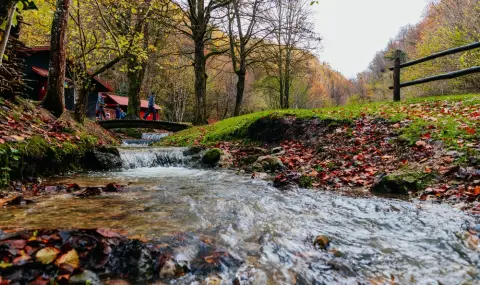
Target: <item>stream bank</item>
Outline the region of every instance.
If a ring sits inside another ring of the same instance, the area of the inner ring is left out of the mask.
[[[12,181],[35,182],[37,177],[47,177],[77,171],[104,169],[115,167],[119,167],[121,163],[118,157],[118,151],[110,146],[118,145],[119,141],[109,132],[100,127],[94,122],[87,120],[84,125],[78,124],[73,118],[72,113],[67,111],[58,119],[38,105],[38,102],[34,102],[20,98],[11,101],[0,98],[0,165],[0,187],[6,187]]]

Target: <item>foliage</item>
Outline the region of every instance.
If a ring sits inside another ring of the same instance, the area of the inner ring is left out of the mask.
[[[366,92],[371,92],[377,100],[383,100],[390,97],[391,93],[387,89],[392,83],[391,75],[387,68],[393,64],[389,57],[392,51],[399,49],[405,52],[406,60],[411,60],[424,57],[437,52],[472,43],[477,42],[480,36],[480,26],[478,22],[478,17],[480,10],[480,1],[468,1],[441,0],[433,2],[428,6],[424,18],[416,25],[403,27],[397,36],[387,46],[384,50],[379,52],[372,61],[368,70],[362,74],[368,82],[365,88]],[[401,76],[403,82],[480,65],[480,49],[448,56],[403,69]],[[470,75],[454,79],[429,83],[402,89],[403,97],[417,97],[423,95],[439,95],[457,93],[479,92],[480,88],[479,81],[480,75]]]

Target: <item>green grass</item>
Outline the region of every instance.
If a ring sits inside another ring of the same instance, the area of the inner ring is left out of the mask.
[[[315,118],[344,121],[351,121],[365,115],[381,118],[394,122],[408,121],[408,126],[400,130],[400,137],[410,143],[414,143],[422,138],[431,137],[432,139],[444,141],[446,145],[455,148],[462,148],[472,142],[478,142],[480,131],[479,123],[480,117],[480,94],[467,94],[465,95],[456,95],[420,98],[409,99],[399,103],[391,102],[380,102],[358,105],[307,110],[303,109],[278,110],[264,111],[227,119],[208,126],[196,127],[182,131],[171,136],[162,141],[162,145],[188,146],[197,144],[210,145],[222,141],[245,140],[247,133],[248,127],[260,118],[268,116],[294,116],[298,118]]]

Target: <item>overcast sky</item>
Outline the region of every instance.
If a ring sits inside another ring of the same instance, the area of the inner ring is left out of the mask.
[[[316,28],[323,38],[323,49],[320,53],[320,60],[328,62],[332,67],[350,78],[367,68],[375,53],[385,47],[390,39],[396,35],[401,27],[419,22],[429,1],[425,0],[320,0],[320,4],[316,4],[315,11]]]

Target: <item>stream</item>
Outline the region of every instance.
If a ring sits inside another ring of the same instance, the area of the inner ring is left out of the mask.
[[[74,198],[68,194],[52,196],[40,200],[35,204],[13,209],[0,209],[0,228],[109,228],[128,231],[128,236],[140,236],[160,242],[178,234],[184,235],[187,242],[176,248],[176,257],[187,261],[193,258],[202,246],[199,240],[208,238],[219,248],[225,248],[239,263],[225,264],[219,274],[226,284],[231,284],[237,275],[244,284],[480,284],[480,257],[478,252],[467,245],[457,234],[465,232],[465,227],[479,223],[475,218],[446,205],[377,198],[357,198],[304,189],[283,192],[274,188],[267,182],[225,170],[206,170],[189,168],[182,148],[144,148],[120,148],[124,171],[82,174],[52,179],[52,183],[77,183],[82,186],[105,185],[110,182],[130,185],[127,192],[82,199]],[[311,241],[318,235],[327,235],[331,241],[331,249],[336,249],[340,255],[314,248]],[[169,282],[168,284],[193,284],[202,278],[191,274]]]

